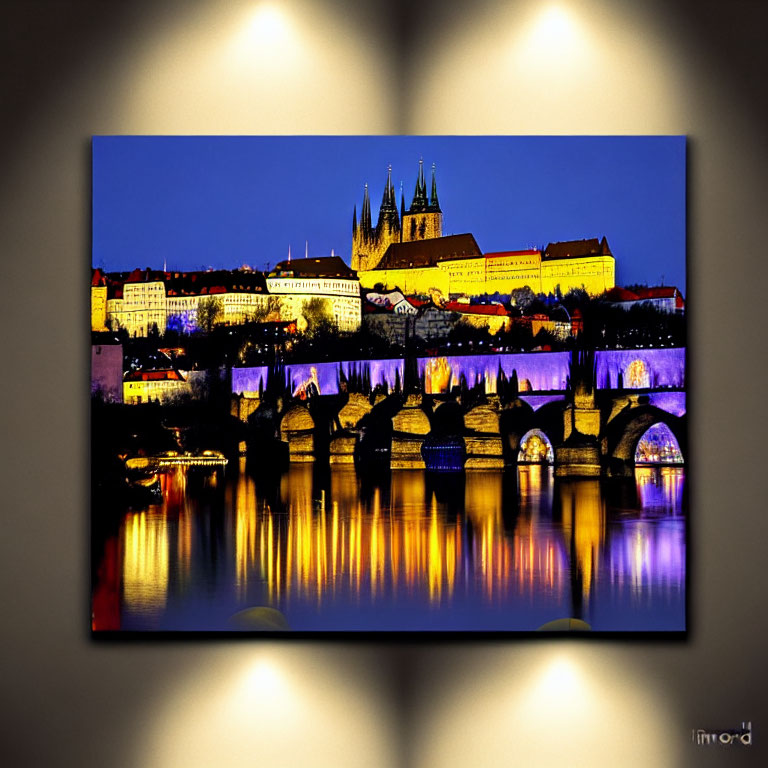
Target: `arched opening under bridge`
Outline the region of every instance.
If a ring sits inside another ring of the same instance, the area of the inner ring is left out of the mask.
[[[554,464],[554,450],[551,442],[544,432],[539,429],[531,429],[521,438],[517,459],[518,464]]]
[[[636,465],[680,465],[685,462],[677,439],[669,427],[664,422],[657,422],[647,429],[638,441],[634,457]]]

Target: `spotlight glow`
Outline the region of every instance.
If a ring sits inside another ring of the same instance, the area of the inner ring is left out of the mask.
[[[290,36],[290,24],[283,11],[270,4],[264,4],[257,9],[246,26],[246,31],[252,38],[254,43],[267,44],[279,44],[285,42]]]
[[[545,8],[532,16],[527,25],[523,25],[510,47],[513,73],[515,77],[534,76],[553,82],[571,81],[584,76],[587,70],[594,70],[592,51],[594,46],[583,24],[570,12],[561,6],[556,5]]]
[[[259,660],[251,669],[247,670],[243,676],[244,689],[247,694],[268,697],[272,697],[276,695],[285,688],[285,680],[281,672],[274,663],[268,660]]]
[[[424,713],[413,731],[419,734],[415,763],[426,768],[458,768],[465,765],[543,765],[636,766],[676,764],[676,729],[657,692],[635,676],[621,655],[601,649],[543,647],[536,649],[485,653],[472,665],[465,655],[464,674],[455,679],[452,686],[444,686],[438,698],[433,688],[417,710]],[[425,670],[429,680],[440,676],[438,669]],[[643,738],[653,732],[655,739]]]
[[[555,699],[561,698],[570,699],[579,694],[584,692],[584,686],[583,681],[572,661],[564,657],[555,658],[544,671],[539,682],[533,690],[535,697],[540,699],[544,702],[550,702]]]
[[[685,125],[685,94],[677,81],[676,48],[663,46],[664,32],[635,5],[621,10],[607,0],[585,0],[542,5],[534,0],[522,0],[518,3],[491,3],[483,13],[472,7],[442,27],[437,27],[421,43],[412,68],[420,73],[418,86],[409,94],[412,119],[409,133],[494,133],[573,134],[636,133],[675,133],[671,126]],[[473,110],[456,113],[455,103],[472,93]],[[472,63],[483,60],[482,74]]]
[[[171,691],[148,718],[149,725],[138,764],[161,768],[199,768],[221,764],[233,768],[285,765],[311,765],[320,768],[346,768],[364,762],[372,768],[381,768],[395,764],[395,734],[386,693],[381,694],[378,675],[363,668],[354,654],[324,651],[305,647],[286,648],[275,645],[260,646],[254,659],[254,649],[228,649],[206,654],[207,662]]]
[[[542,50],[552,49],[558,52],[562,52],[563,47],[571,47],[583,42],[583,33],[572,15],[566,10],[560,6],[551,6],[544,9],[535,20],[528,33],[530,44]]]
[[[300,34],[294,19],[283,9],[268,3],[259,6],[256,10],[245,14],[237,25],[233,38],[231,52],[242,66],[250,63],[265,67],[285,66],[289,61],[295,58],[300,48]]]
[[[350,15],[312,0],[258,3],[241,0],[195,4],[196,11],[168,19],[168,23],[143,36],[138,50],[125,59],[114,97],[119,110],[116,120],[120,133],[200,134],[307,133],[388,133],[395,127],[394,82],[388,75],[384,44]],[[378,97],[372,101],[366,94],[376,91]]]

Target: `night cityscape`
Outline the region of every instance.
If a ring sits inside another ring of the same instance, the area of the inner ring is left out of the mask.
[[[687,463],[685,244],[685,139],[678,137],[237,137],[94,137],[93,142],[93,260],[90,283],[92,451],[92,627],[94,631],[486,631],[679,632],[685,630]]]

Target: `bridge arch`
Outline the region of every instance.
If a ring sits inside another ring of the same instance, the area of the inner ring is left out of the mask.
[[[518,451],[517,460],[517,464],[554,464],[554,449],[551,441],[545,432],[537,428],[533,428],[524,434],[520,441],[520,446]]]
[[[636,407],[628,407],[614,417],[607,426],[603,439],[603,454],[607,461],[609,474],[616,475],[628,475],[635,467],[635,453],[640,439],[653,425],[661,423],[667,426],[675,438],[685,462],[687,455],[687,421],[685,415],[679,417],[651,405],[643,405]]]
[[[463,421],[467,429],[480,433],[500,435],[500,411],[497,403],[486,402],[476,405],[469,410],[464,414]]]
[[[500,424],[506,459],[506,464],[517,464],[522,442],[526,435],[534,430],[540,431],[546,438],[550,445],[555,446],[563,440],[563,423],[564,401],[551,402],[535,410],[527,403],[518,399],[512,406],[504,409],[501,414]]]
[[[300,405],[294,405],[288,409],[281,419],[280,426],[281,440],[288,443],[290,462],[314,462],[314,434],[315,422],[307,407]]]
[[[682,464],[684,460],[677,439],[669,428],[662,422],[658,422],[653,425],[641,436],[635,451],[635,465],[660,464]]]
[[[436,404],[432,412],[430,421],[431,425],[431,432],[435,435],[461,435],[464,431],[464,414],[463,409],[460,403],[454,400],[447,400]]]

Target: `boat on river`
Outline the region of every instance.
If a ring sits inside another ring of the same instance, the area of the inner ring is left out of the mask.
[[[206,450],[198,453],[169,451],[152,456],[133,457],[125,460],[126,470],[144,470],[157,471],[164,468],[182,466],[214,467],[225,466],[229,460],[219,451]]]

